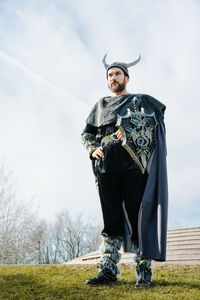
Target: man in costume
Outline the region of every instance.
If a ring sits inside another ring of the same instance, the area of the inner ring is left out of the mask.
[[[86,284],[95,285],[116,281],[120,271],[117,265],[121,257],[119,251],[123,243],[124,252],[133,252],[136,265],[136,271],[137,279],[136,286],[151,286],[152,266],[152,259],[158,261],[165,261],[166,257],[167,211],[168,200],[167,189],[166,150],[164,118],[165,105],[149,95],[143,94],[131,94],[127,92],[127,84],[129,80],[128,68],[138,63],[141,57],[129,64],[117,62],[106,64],[106,54],[102,60],[106,70],[108,86],[112,93],[112,97],[104,97],[96,103],[86,121],[86,126],[82,134],[82,141],[89,153],[100,198],[103,216],[104,226],[102,234],[104,240],[101,248],[102,254],[99,264],[99,273],[93,278],[87,280]]]

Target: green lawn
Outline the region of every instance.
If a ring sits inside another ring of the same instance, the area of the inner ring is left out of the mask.
[[[169,299],[187,299],[191,300],[196,299],[200,300],[200,265],[170,265],[154,266],[154,276],[152,281],[153,285],[149,288],[140,288],[136,289],[134,286],[136,280],[133,267],[129,266],[121,266],[122,275],[117,282],[109,285],[105,285],[97,287],[92,287],[85,285],[85,280],[92,277],[98,273],[96,267],[74,266],[65,266],[42,265],[38,266],[0,266],[0,299],[7,300],[14,299],[26,300],[37,299],[92,299],[96,300],[111,299]]]

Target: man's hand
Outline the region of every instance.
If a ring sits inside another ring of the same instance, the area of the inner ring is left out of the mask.
[[[95,150],[92,154],[92,157],[97,159],[98,160],[101,158],[99,157],[103,157],[103,149],[101,145],[100,147]]]
[[[123,141],[122,132],[121,134],[120,128],[115,134],[120,141]]]

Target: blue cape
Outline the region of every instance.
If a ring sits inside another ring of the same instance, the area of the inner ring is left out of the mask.
[[[164,120],[160,118],[157,128],[157,142],[149,170],[149,174],[145,189],[140,208],[138,220],[139,246],[140,254],[144,257],[159,261],[166,261],[166,249],[167,227],[168,205],[168,190],[167,175],[166,156],[167,152],[166,148],[165,129]],[[132,252],[132,244],[130,240],[130,233],[128,225],[125,217],[125,225],[124,248],[124,252]]]

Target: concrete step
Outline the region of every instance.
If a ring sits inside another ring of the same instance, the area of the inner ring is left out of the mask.
[[[185,241],[198,240],[200,243],[200,235],[197,235],[193,236],[195,235],[192,235],[188,236],[181,236],[171,237],[167,237],[167,242],[169,243],[175,241]]]
[[[174,263],[175,264],[200,264],[200,260],[198,259],[188,259],[186,260],[176,259],[174,260],[168,260],[164,263],[170,264]]]
[[[181,250],[171,251],[167,251],[167,257],[171,256],[175,257],[173,256],[186,255],[188,256],[188,254],[191,258],[192,255],[199,255],[200,257],[200,253],[199,249],[191,251],[188,253],[188,250]]]
[[[170,245],[168,243],[167,247],[167,251],[182,250],[180,249],[191,251],[194,249],[199,249],[200,252],[200,243],[196,243],[198,244],[186,244]]]
[[[200,229],[200,227],[191,227],[189,228],[184,228],[174,229],[168,230],[167,234],[168,232],[168,234],[180,232],[190,232],[194,231],[198,232]]]
[[[87,257],[82,258],[82,261],[85,261],[89,259],[92,260],[99,259],[101,255],[99,252],[97,255],[92,257],[89,257],[85,258]]]
[[[191,249],[187,250],[189,249],[181,249],[167,250],[167,253],[171,253],[169,254],[174,253],[188,253],[186,254],[191,253],[199,253],[200,255],[200,248],[195,248]]]
[[[173,238],[185,236],[185,237],[190,236],[188,237],[193,236],[200,236],[200,230],[199,232],[195,232],[193,231],[191,232],[179,232],[181,233],[177,232],[172,234],[167,234],[167,238]]]
[[[90,257],[96,257],[96,255],[99,255],[97,254],[101,252],[98,250],[97,251],[89,253],[84,256],[85,258]]]
[[[167,241],[167,245],[169,246],[182,245],[199,245],[200,243],[200,239],[195,240],[195,239],[191,240],[177,240]]]
[[[183,228],[175,230],[169,230],[167,234],[167,258],[165,263],[190,264],[200,264],[200,227],[195,227],[191,228]],[[82,257],[77,258],[65,264],[97,264],[101,255],[99,250],[89,253]],[[133,259],[133,253],[124,253],[121,248],[122,257],[120,263],[123,264],[134,264]],[[159,262],[155,262],[153,263],[159,264]]]
[[[182,256],[188,256],[188,251],[186,250],[176,250],[174,253],[170,252],[167,251],[167,257],[171,256],[175,257]],[[87,256],[87,257],[85,256],[81,258],[76,258],[79,259],[83,259],[81,260],[85,261],[89,259],[94,259],[99,258],[101,254],[100,251],[97,251],[95,255],[91,256]],[[190,251],[190,257],[197,256],[199,256],[200,258],[200,251],[196,251],[196,248],[195,251]],[[122,254],[123,258],[129,257],[129,256],[133,257],[133,253],[128,253],[121,251],[119,252]]]
[[[167,260],[170,259],[176,259],[174,260],[181,259],[189,259],[187,258],[192,259],[200,259],[200,253],[190,253],[190,255],[186,254],[188,253],[183,253],[177,254],[177,253],[172,255],[172,254],[167,253]]]

